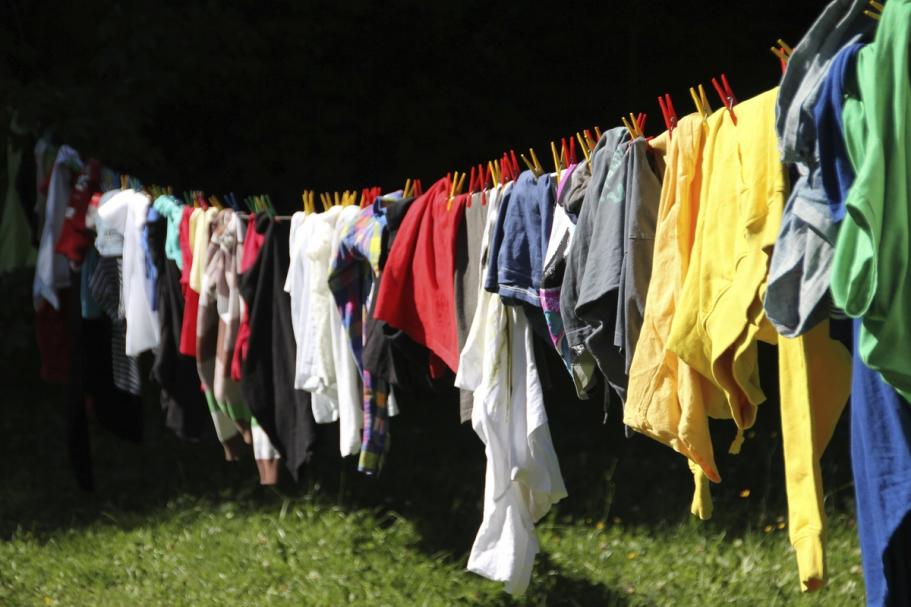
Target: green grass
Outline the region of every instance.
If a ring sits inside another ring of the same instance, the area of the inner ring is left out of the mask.
[[[457,425],[455,396],[407,399],[393,428],[395,443],[384,473],[376,480],[356,475],[352,461],[339,461],[333,429],[327,427],[316,464],[296,486],[287,480],[274,490],[258,487],[253,462],[225,463],[213,437],[196,444],[181,443],[162,427],[153,390],[147,395],[145,441],[139,445],[124,442],[92,425],[97,490],[89,495],[76,489],[67,462],[62,390],[36,380],[34,351],[25,348],[1,365],[0,445],[0,606],[412,605],[861,605],[863,582],[853,519],[844,427],[823,462],[829,494],[828,584],[820,593],[800,595],[795,560],[787,539],[777,421],[772,407],[765,409],[741,456],[720,461],[725,483],[714,488],[715,519],[703,523],[689,516],[690,482],[685,464],[668,450],[643,437],[623,438],[615,415],[602,427],[600,403],[566,400],[566,385],[558,373],[547,396],[554,438],[570,494],[538,527],[542,546],[527,595],[515,601],[497,585],[463,570],[480,518],[484,460],[480,443],[468,427]],[[27,318],[16,324],[0,314],[7,335],[30,330]],[[729,439],[730,427],[719,426],[718,440]]]

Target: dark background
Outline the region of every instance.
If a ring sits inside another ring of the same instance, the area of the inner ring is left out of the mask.
[[[391,1],[240,2],[207,0],[143,2],[2,0],[0,14],[0,124],[9,125],[9,110],[17,110],[21,121],[33,134],[49,127],[57,139],[149,183],[169,184],[178,189],[198,188],[217,193],[270,193],[280,208],[297,207],[301,189],[336,190],[369,186],[401,187],[407,177],[421,177],[426,185],[441,175],[500,155],[505,149],[535,147],[542,162],[549,166],[548,141],[584,128],[617,126],[621,115],[641,111],[649,113],[648,134],[664,130],[656,96],[669,91],[681,116],[693,110],[687,87],[703,82],[715,107],[719,104],[709,78],[724,72],[741,100],[774,86],[781,75],[778,61],[768,50],[778,37],[794,45],[826,3],[819,1],[672,2],[635,0],[571,3]]]

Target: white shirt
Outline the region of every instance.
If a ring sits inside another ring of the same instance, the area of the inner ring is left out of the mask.
[[[95,246],[101,256],[108,257],[118,257],[123,255],[123,236],[122,232],[107,226],[98,214],[98,210],[113,198],[117,194],[122,190],[110,190],[102,195],[97,208],[90,205],[87,210],[86,221],[86,227],[96,230]]]
[[[551,505],[567,495],[547,423],[542,390],[534,358],[533,333],[522,308],[504,305],[498,295],[487,292],[480,287],[478,307],[461,356],[455,386],[474,391],[472,426],[484,444],[487,458],[483,518],[468,560],[468,570],[493,580],[504,582],[508,592],[521,595],[527,588],[539,546],[533,525],[550,510]],[[487,246],[496,221],[500,190],[496,189],[489,200],[488,222],[482,244],[482,276],[486,267]]]
[[[33,284],[33,298],[36,309],[42,299],[46,300],[56,311],[60,309],[58,290],[70,286],[70,273],[68,261],[62,254],[56,252],[56,246],[60,236],[71,194],[74,173],[81,170],[82,162],[77,151],[65,145],[59,148],[49,182],[45,215],[36,262],[36,269]]]
[[[310,281],[311,264],[306,253],[307,246],[313,238],[314,230],[325,225],[315,213],[296,212],[292,217],[291,230],[289,239],[290,263],[284,289],[289,294],[291,302],[292,327],[295,336],[296,348],[294,388],[300,390],[306,390],[307,367],[305,361],[314,359],[317,345],[312,335],[307,334],[308,325],[311,321],[314,313],[311,304],[313,299]],[[314,391],[311,396],[311,407],[316,423],[330,423],[338,420],[338,406],[330,395]],[[324,321],[328,324],[329,318],[326,314]]]
[[[123,236],[123,258],[122,299],[126,322],[126,355],[136,356],[145,351],[157,347],[159,343],[160,327],[157,313],[151,309],[151,304],[146,294],[144,254],[141,245],[141,233],[151,201],[147,195],[131,190],[125,190],[113,196],[104,206],[99,208],[98,215],[108,228],[118,230]]]

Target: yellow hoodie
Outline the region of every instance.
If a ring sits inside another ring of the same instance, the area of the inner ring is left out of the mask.
[[[850,384],[850,354],[841,344],[829,338],[827,321],[802,337],[791,339],[779,338],[764,314],[762,303],[770,253],[780,225],[784,202],[785,180],[774,132],[776,88],[735,106],[736,125],[727,110],[720,110],[708,118],[703,149],[699,210],[689,262],[672,321],[666,348],[721,390],[740,432],[754,423],[757,405],[766,399],[758,381],[758,341],[779,345],[779,374],[786,482],[789,503],[790,537],[796,551],[803,590],[818,588],[824,579],[822,486],[818,461],[848,397]],[[740,449],[737,440],[731,451]]]

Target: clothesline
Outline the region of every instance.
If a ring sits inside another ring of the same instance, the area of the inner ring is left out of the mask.
[[[128,398],[136,398],[135,355],[152,350],[168,426],[184,438],[198,438],[212,424],[229,461],[252,449],[264,484],[276,482],[281,461],[294,478],[311,460],[314,423],[339,423],[339,453],[358,456],[359,471],[377,474],[388,450],[396,391],[431,392],[443,384],[460,388],[460,415],[483,440],[487,461],[483,518],[467,567],[521,594],[528,583],[537,547],[533,524],[567,493],[549,431],[534,343],[542,340],[558,354],[580,398],[588,398],[600,382],[623,404],[623,423],[686,456],[694,479],[693,513],[706,519],[712,511],[709,482],[721,482],[708,419],[732,419],[738,435],[728,450],[738,452],[766,397],[758,369],[759,342],[776,346],[790,533],[803,590],[815,590],[825,581],[823,493],[819,460],[851,392],[855,471],[865,574],[874,593],[886,592],[880,564],[889,544],[868,531],[876,520],[888,520],[890,538],[911,504],[911,483],[895,486],[892,467],[911,473],[908,361],[903,345],[911,290],[907,242],[911,219],[906,159],[911,0],[890,0],[874,36],[865,2],[831,2],[792,54],[780,86],[736,103],[725,77],[717,88],[727,102],[711,113],[703,89],[693,95],[698,112],[676,119],[662,102],[668,131],[646,140],[641,114],[581,145],[585,158],[573,163],[571,145],[551,148],[556,171],[546,173],[532,150],[521,173],[513,152],[503,160],[500,178],[493,163],[474,171],[464,192],[465,174],[447,175],[414,196],[405,190],[383,196],[384,204],[313,206],[289,216],[185,205],[171,195],[150,196],[134,187],[104,189],[104,170],[65,145],[39,178],[49,175],[47,214],[35,282],[36,306],[48,318],[75,299],[85,326],[110,325],[112,339],[105,346],[88,330],[80,333],[117,362],[108,380]],[[854,316],[854,355],[834,336]]]

